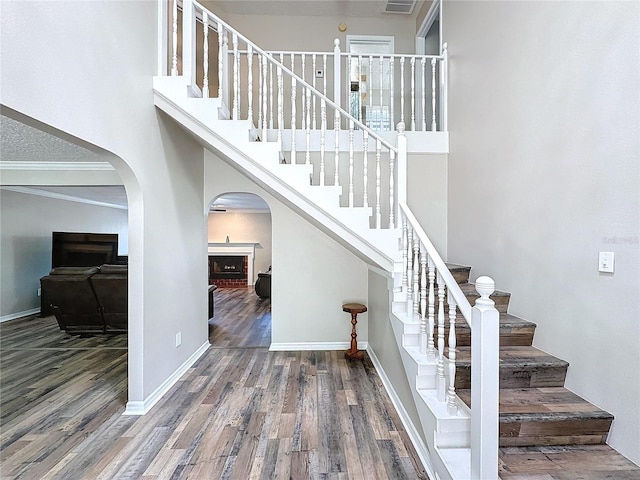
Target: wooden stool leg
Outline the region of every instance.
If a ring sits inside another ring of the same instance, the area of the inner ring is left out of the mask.
[[[351,322],[352,326],[351,339],[350,349],[345,352],[345,357],[349,359],[363,359],[363,351],[358,351],[357,344],[357,333],[356,329],[357,319],[357,312],[351,312],[351,318],[352,316]]]

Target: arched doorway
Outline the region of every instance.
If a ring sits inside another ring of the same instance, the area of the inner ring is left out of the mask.
[[[272,229],[271,213],[268,205],[259,195],[243,192],[227,192],[216,197],[211,201],[207,219],[209,302],[209,341],[215,347],[268,347],[271,342],[271,273],[272,259],[271,255]]]

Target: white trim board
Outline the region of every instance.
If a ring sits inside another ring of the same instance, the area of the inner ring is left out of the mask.
[[[408,435],[430,479],[431,478],[439,478],[435,473],[430,457],[427,445],[423,441],[416,428],[410,418],[385,371],[372,348],[366,348],[367,352],[381,380],[384,387],[388,394],[393,405],[397,412]]]
[[[153,392],[144,401],[128,401],[123,415],[145,415],[175,384],[182,376],[206,351],[210,347],[210,343],[207,341],[197,350],[180,366]]]
[[[350,348],[350,342],[301,342],[299,343],[271,343],[269,350],[272,351],[322,351],[345,350]],[[368,342],[358,342],[358,349],[364,350],[368,350]]]
[[[1,186],[0,189],[20,193],[38,196],[55,199],[91,205],[117,209],[124,210],[128,210],[128,206],[119,205],[117,204],[92,200],[75,196],[28,187],[10,186]]]
[[[108,162],[48,162],[26,161],[0,161],[0,170],[10,170],[63,171],[116,171],[114,167]]]
[[[16,319],[33,315],[41,313],[40,312],[40,307],[32,309],[14,313],[12,314],[8,314],[1,316],[0,317],[0,323]]]

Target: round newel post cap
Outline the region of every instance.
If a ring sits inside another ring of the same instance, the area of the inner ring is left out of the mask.
[[[405,132],[405,129],[406,127],[404,122],[399,122],[397,125],[397,129],[398,133],[402,133],[401,134]]]
[[[339,47],[340,43],[340,39],[338,38],[337,37],[334,41],[334,47]]]
[[[482,276],[477,278],[475,285],[476,290],[480,295],[482,300],[488,300],[490,295],[495,291],[495,283],[493,279],[487,276]]]

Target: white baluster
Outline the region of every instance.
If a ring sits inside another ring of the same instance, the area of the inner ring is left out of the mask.
[[[363,207],[368,208],[368,131],[364,129],[363,134]]]
[[[421,86],[422,102],[421,100],[422,108],[421,107],[422,116],[421,120],[422,126],[422,130],[425,131],[427,130],[426,117],[426,88],[425,65],[425,61],[426,61],[425,57],[422,57],[421,62]]]
[[[352,115],[356,116],[352,110],[351,95],[352,95],[351,86],[352,81],[351,76],[353,71],[353,67],[354,57],[349,54],[346,59],[347,69],[346,75],[347,87],[347,105],[346,110]]]
[[[415,57],[412,57],[410,61],[411,67],[411,130],[414,131],[416,130],[415,119]]]
[[[277,118],[278,122],[278,127],[277,140],[282,153],[283,121],[283,76],[282,69],[280,65],[278,65],[277,70],[277,84],[278,92],[277,90],[278,110]],[[279,62],[282,64],[282,54]]]
[[[261,61],[261,65],[262,79],[261,85],[263,86],[261,96],[262,102],[262,106],[261,110],[262,114],[262,141],[265,142],[267,141],[267,90],[267,58],[261,55],[260,57]]]
[[[310,163],[310,151],[311,119],[310,115],[311,103],[311,91],[307,88],[305,88],[306,100],[306,149],[305,162],[308,166]]]
[[[273,85],[273,63],[269,62],[269,120],[269,129],[274,129],[274,117],[273,98],[273,94],[274,90]]]
[[[233,103],[232,117],[235,121],[239,119],[240,99],[239,70],[239,61],[238,42],[238,38],[237,33],[234,32],[232,36],[233,50],[233,92],[234,90]]]
[[[385,129],[383,123],[383,117],[384,119],[383,110],[384,109],[383,102],[383,94],[384,90],[383,85],[383,64],[384,62],[382,54],[379,58],[379,74],[380,88],[379,92],[380,112],[380,121],[379,130],[382,131]]]
[[[326,103],[324,97],[321,100],[321,126],[320,149],[320,162],[319,181],[320,186],[325,186],[325,154],[326,132],[327,123],[326,118]]]
[[[413,306],[414,310],[413,311],[416,316],[419,314],[419,297],[420,293],[419,278],[419,274],[420,258],[419,260],[420,243],[419,239],[416,234],[416,238],[414,238],[413,251]]]
[[[264,84],[263,67],[264,61],[263,57],[260,53],[258,56],[258,85],[259,89],[258,96],[258,117],[257,128],[261,129],[260,136],[261,139],[264,138],[264,131],[262,130],[263,116],[263,108],[264,88]]]
[[[450,415],[456,415],[458,411],[455,389],[456,361],[456,332],[455,328],[456,320],[456,314],[457,304],[450,292],[447,297],[448,301],[449,324],[448,349],[449,384],[447,396],[447,410]]]
[[[395,101],[394,96],[394,68],[395,70],[394,61],[394,57],[391,57],[390,60],[390,113],[390,120],[392,127],[394,124],[394,105]]]
[[[247,45],[247,58],[248,66],[247,64],[248,72],[247,80],[248,86],[248,112],[247,117],[253,126],[253,70],[253,50],[251,45]]]
[[[435,324],[435,266],[432,258],[428,256],[428,285],[429,283],[428,292],[428,325],[429,329],[427,345],[427,354],[430,361],[435,360],[434,332]]]
[[[291,164],[296,164],[296,96],[297,92],[296,91],[297,83],[296,79],[292,77],[291,80]],[[292,59],[293,61],[293,54]]]
[[[432,115],[431,130],[435,132],[437,128],[436,123],[436,60],[434,57],[431,62],[432,68]]]
[[[358,103],[357,101],[358,109],[358,118],[361,123],[362,121],[362,105],[361,107],[362,97],[361,87],[362,79],[362,57],[360,54],[358,57]]]
[[[395,151],[390,150],[389,175],[389,208],[390,206],[389,215],[389,228],[391,229],[395,228],[395,220],[394,216],[395,210],[394,183],[395,163]]]
[[[446,391],[445,393],[446,382],[444,372],[444,352],[445,338],[444,327],[445,309],[444,305],[446,290],[445,284],[439,272],[437,272],[438,296],[438,353],[437,376],[437,397],[439,401],[444,402],[446,398]]]
[[[405,119],[404,113],[405,107],[405,98],[404,94],[405,90],[404,81],[404,70],[405,57],[400,57],[400,67],[401,77],[400,84],[401,90],[400,94],[401,114],[400,122],[404,123]]]
[[[221,102],[223,102],[223,93],[224,76],[226,72],[224,72],[224,65],[223,60],[225,55],[224,46],[224,41],[226,37],[222,23],[218,22],[217,24],[218,42],[218,97]]]
[[[208,15],[206,11],[202,11],[203,23],[203,38],[204,36],[203,45],[203,87],[202,92],[203,98],[209,98],[209,74],[208,76],[209,65],[208,61],[209,57],[208,36],[209,30],[208,19]]]
[[[420,351],[423,355],[428,353],[428,329],[427,314],[426,310],[427,306],[427,255],[425,246],[420,242],[420,272],[421,276],[420,281],[420,306],[421,326],[420,347]]]
[[[381,156],[381,140],[377,138],[376,149],[376,208],[376,228],[382,228],[381,223],[381,206],[380,202],[381,186],[381,168],[380,164]]]
[[[351,207],[353,206],[353,200],[354,194],[353,181],[354,159],[354,123],[352,118],[349,121],[349,184],[349,188],[348,192],[349,202],[348,206]]]
[[[323,53],[323,73],[324,71],[323,80],[323,94],[326,98],[327,94],[327,73],[326,75],[327,69],[327,55]]]
[[[408,276],[407,272],[408,268],[408,253],[407,255],[408,242],[407,219],[403,213],[402,218],[402,259],[403,265],[402,272],[401,289],[405,296],[407,295],[408,281]]]
[[[413,311],[413,258],[412,254],[413,246],[413,228],[410,223],[408,226],[407,239],[406,251],[407,263],[407,268],[406,272],[407,278],[407,297],[406,301],[407,307],[407,316],[412,319]]]
[[[306,95],[301,95],[301,128],[305,129],[306,123],[306,111],[305,109]],[[303,52],[301,55],[301,72],[300,76],[303,81],[305,81],[305,58],[306,56]]]
[[[334,116],[334,128],[335,136],[334,157],[335,170],[334,174],[334,185],[339,185],[339,145],[340,123],[340,113],[336,108]]]
[[[317,100],[315,95],[313,96],[312,113],[312,128],[315,130],[317,127],[316,110],[316,106]],[[312,56],[312,70],[313,68],[312,83],[313,89],[316,90],[316,74],[315,76],[316,69],[316,55],[315,52]]]
[[[369,57],[369,70],[367,78],[368,78],[368,87],[367,92],[369,99],[369,110],[367,116],[367,123],[366,125],[370,128],[372,128],[371,117],[372,108],[373,104],[373,95],[372,82],[373,78],[372,75],[373,57],[371,54]],[[378,224],[378,228],[380,228],[379,226]]]
[[[178,0],[173,0],[172,21],[172,59],[171,76],[178,76],[177,61],[177,55],[178,33],[178,23],[177,19],[178,7]]]

